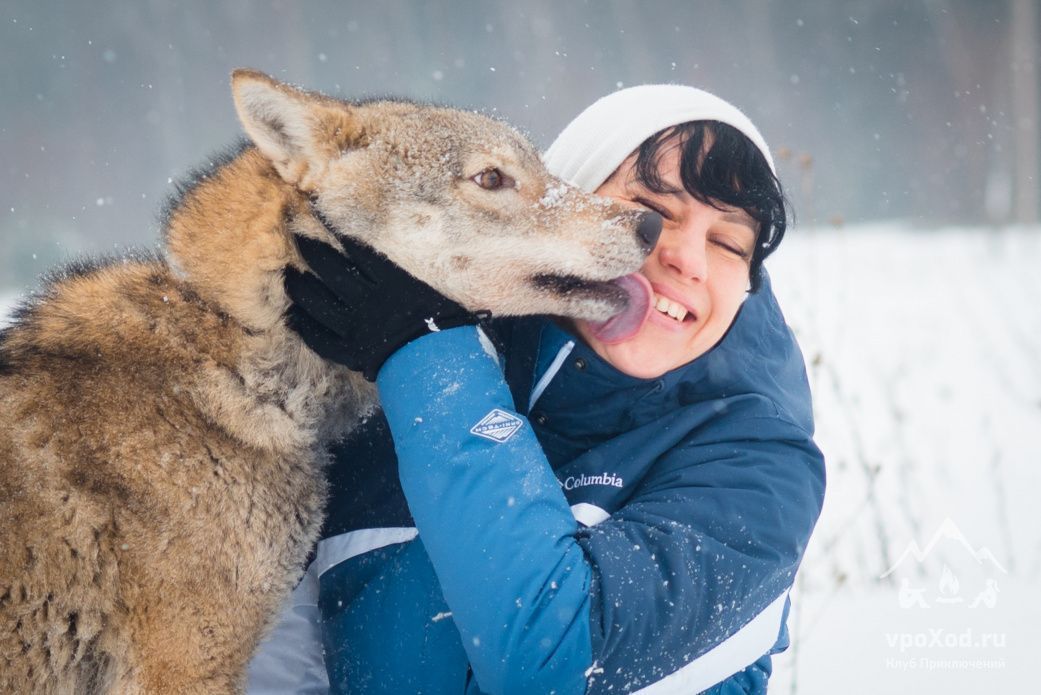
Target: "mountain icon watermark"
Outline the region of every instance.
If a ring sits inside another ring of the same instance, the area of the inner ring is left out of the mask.
[[[930,585],[915,585],[909,577],[901,577],[898,593],[898,602],[901,608],[924,608],[962,606],[970,608],[992,608],[996,605],[1000,591],[995,574],[1008,575],[1007,571],[987,546],[975,547],[949,516],[938,527],[923,548],[913,538],[893,564],[880,575],[878,579],[884,579],[897,572],[905,565],[912,564],[919,569],[928,562],[938,548],[944,548],[947,555],[954,551],[965,560],[962,577],[944,560],[934,591],[930,591]],[[972,574],[974,569],[976,574],[967,581],[964,578],[966,573]],[[964,593],[967,588],[970,592],[967,597]]]

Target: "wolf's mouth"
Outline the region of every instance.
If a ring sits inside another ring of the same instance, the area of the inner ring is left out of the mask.
[[[609,281],[596,281],[584,279],[573,275],[562,275],[540,274],[533,277],[533,284],[538,288],[548,290],[565,298],[592,299],[605,301],[611,306],[613,315],[602,321],[594,321],[589,324],[592,333],[604,343],[618,343],[632,338],[641,328],[652,310],[652,289],[649,282],[638,272]]]
[[[599,281],[589,280],[573,275],[536,274],[532,278],[532,283],[537,289],[549,291],[561,297],[604,300],[611,304],[614,311],[622,311],[628,302],[628,293],[621,287],[611,281]]]

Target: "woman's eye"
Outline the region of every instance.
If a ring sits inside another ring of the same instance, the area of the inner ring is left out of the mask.
[[[492,168],[483,171],[472,177],[473,181],[482,188],[486,190],[498,190],[504,188],[514,188],[516,184],[515,180],[510,177],[497,168]]]
[[[714,243],[726,251],[735,255],[743,259],[748,259],[749,254],[739,247],[723,241],[716,240]]]
[[[639,205],[659,214],[663,219],[668,220],[673,219],[671,214],[661,206],[654,203],[646,199],[637,197],[632,200]]]

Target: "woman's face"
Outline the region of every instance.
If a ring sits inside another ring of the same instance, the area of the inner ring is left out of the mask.
[[[718,342],[733,322],[749,288],[749,266],[756,239],[757,222],[743,210],[719,210],[698,201],[685,191],[680,178],[680,146],[667,146],[658,163],[662,181],[678,193],[661,194],[651,191],[637,181],[633,171],[636,155],[632,154],[596,192],[629,205],[650,209],[663,215],[663,227],[658,243],[641,268],[641,272],[652,285],[654,309],[633,338],[612,344],[598,341],[587,322],[577,321],[578,332],[598,354],[623,373],[640,378],[654,378],[689,362],[705,353]]]

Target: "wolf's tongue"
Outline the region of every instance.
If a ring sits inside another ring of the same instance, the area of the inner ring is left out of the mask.
[[[627,293],[628,301],[625,310],[603,322],[589,322],[589,326],[594,337],[603,343],[612,344],[625,341],[637,334],[652,309],[652,289],[647,279],[638,272],[611,281]]]

